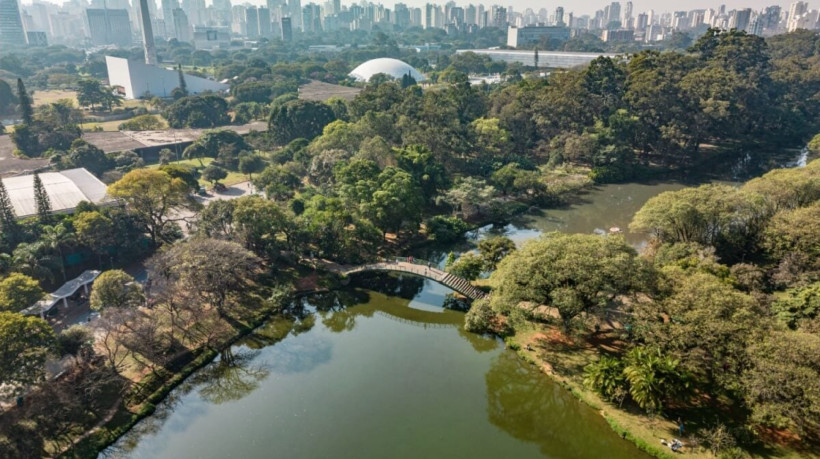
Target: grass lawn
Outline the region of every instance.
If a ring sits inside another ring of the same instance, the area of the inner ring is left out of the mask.
[[[34,92],[33,97],[34,107],[44,105],[56,102],[61,99],[71,99],[77,106],[76,91],[70,90],[38,90]]]
[[[103,131],[118,131],[119,125],[128,120],[113,120],[115,121],[99,122],[93,122],[83,123],[80,125],[81,129],[86,130],[91,130],[96,128],[101,127]]]
[[[177,161],[169,163],[170,164],[189,166],[196,168],[200,172],[212,162],[214,158],[202,158],[201,164],[199,159],[190,159]],[[232,171],[228,171],[227,177],[221,181],[224,185],[229,187],[231,186],[248,180],[247,176],[238,172]],[[211,183],[200,178],[199,182],[201,186],[207,188],[211,186]],[[153,164],[146,167],[153,168],[159,168],[160,164]]]

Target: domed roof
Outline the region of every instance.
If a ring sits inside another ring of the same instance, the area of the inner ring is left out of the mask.
[[[367,61],[355,68],[349,75],[359,81],[367,82],[374,74],[383,73],[395,79],[400,79],[405,75],[409,73],[417,82],[423,81],[425,79],[423,75],[414,68],[406,63],[400,60],[389,58],[378,58]]]

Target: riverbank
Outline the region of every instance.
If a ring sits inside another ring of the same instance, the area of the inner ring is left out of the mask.
[[[250,316],[232,321],[233,331],[217,344],[212,346],[204,346],[189,352],[188,357],[179,370],[173,373],[163,370],[149,374],[135,383],[124,396],[118,399],[114,414],[109,416],[106,422],[84,433],[80,440],[56,456],[63,458],[95,458],[98,454],[111,445],[143,419],[153,414],[156,409],[156,405],[166,398],[169,393],[195,372],[211,363],[218,355],[271,319],[281,309],[275,304],[262,302],[262,307]]]
[[[616,405],[603,399],[597,394],[587,389],[583,383],[583,369],[604,354],[621,352],[619,339],[615,331],[586,332],[578,336],[568,337],[555,325],[535,324],[529,329],[506,338],[507,345],[516,352],[521,359],[538,368],[543,373],[569,391],[579,400],[597,411],[617,434],[626,441],[632,442],[640,449],[658,458],[671,459],[682,456],[698,459],[715,458],[712,453],[693,432],[698,428],[707,427],[713,420],[703,413],[697,414],[700,418],[694,418],[692,410],[680,413],[671,407],[666,417],[649,416],[633,407]],[[787,459],[816,458],[820,456],[811,451],[797,449],[799,445],[766,444],[749,449],[725,451],[728,457],[781,458]],[[682,451],[675,453],[661,443],[661,439],[668,440],[679,438],[685,446]],[[685,430],[681,436],[677,425],[674,421],[679,415],[683,419]]]

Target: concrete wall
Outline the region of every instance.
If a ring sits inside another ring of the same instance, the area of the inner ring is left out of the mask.
[[[170,97],[172,90],[179,86],[178,71],[155,66],[151,66],[140,62],[110,56],[106,56],[106,61],[110,86],[121,86],[125,89],[126,99],[133,99],[142,98],[149,92],[151,96]],[[189,94],[195,94],[207,91],[219,92],[228,90],[230,86],[218,82],[190,75],[184,75]]]

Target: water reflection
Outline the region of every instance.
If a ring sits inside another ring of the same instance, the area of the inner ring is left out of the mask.
[[[218,360],[192,375],[189,381],[191,385],[196,386],[202,399],[214,404],[219,404],[239,400],[258,388],[261,381],[265,379],[270,373],[270,369],[264,364],[259,364],[255,360],[260,351],[233,347],[224,351]]]
[[[519,440],[538,444],[541,451],[546,457],[581,458],[591,457],[590,451],[606,452],[597,457],[619,458],[636,457],[636,453],[625,447],[611,448],[613,440],[610,434],[597,436],[579,435],[579,432],[590,431],[592,426],[606,428],[603,418],[579,403],[567,391],[557,384],[544,384],[545,376],[535,368],[525,363],[512,352],[504,352],[496,356],[486,377],[488,415],[490,422]]]

